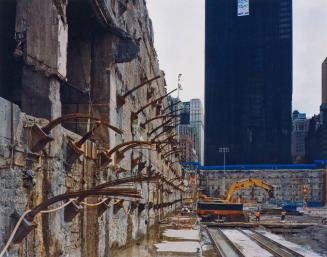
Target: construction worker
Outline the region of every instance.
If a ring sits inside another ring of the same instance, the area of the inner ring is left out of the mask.
[[[260,222],[260,216],[261,214],[259,209],[255,212],[256,222]]]
[[[286,213],[287,212],[283,209],[281,213],[281,222],[285,222]]]

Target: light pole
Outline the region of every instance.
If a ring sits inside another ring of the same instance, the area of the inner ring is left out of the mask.
[[[219,153],[223,153],[224,159],[224,170],[225,172],[226,164],[226,153],[229,153],[230,150],[229,147],[220,147],[219,149]]]

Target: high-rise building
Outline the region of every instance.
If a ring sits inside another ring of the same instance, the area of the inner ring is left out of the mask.
[[[189,101],[184,102],[180,102],[177,98],[170,97],[169,99],[171,107],[169,112],[174,112],[179,115],[179,123],[177,131],[177,138],[183,149],[185,149],[182,155],[182,161],[194,161],[198,162],[203,163],[204,147],[204,118],[203,107],[202,103],[200,99],[192,99]]]
[[[311,162],[315,160],[327,160],[327,57],[322,64],[322,101],[320,107],[320,112],[318,115],[314,115],[309,121],[309,125],[308,132],[306,139],[306,161]]]
[[[180,113],[180,123],[183,124],[190,124],[190,102],[184,102],[179,105],[182,107]]]
[[[198,162],[203,163],[204,157],[204,114],[203,107],[202,103],[200,99],[191,99],[190,104],[190,123],[193,128],[194,126],[195,132],[194,147],[197,153],[198,157]]]
[[[205,89],[205,165],[211,165],[223,163],[223,154],[219,152],[219,148],[226,147],[229,151],[226,155],[226,162],[231,164],[244,163],[282,163],[291,161],[291,151],[292,77],[292,0],[206,0]]]
[[[309,123],[306,117],[306,113],[300,113],[300,112],[296,110],[293,112],[292,119],[292,126],[291,149],[292,159],[294,163],[301,163],[305,162],[305,142],[306,136],[308,132],[308,125]]]

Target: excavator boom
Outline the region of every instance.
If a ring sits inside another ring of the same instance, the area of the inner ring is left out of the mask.
[[[273,186],[270,185],[259,179],[255,178],[250,178],[244,180],[238,181],[232,184],[229,188],[225,196],[225,199],[223,199],[224,201],[229,202],[231,201],[233,195],[236,190],[241,189],[247,188],[253,186],[259,187],[264,189],[268,192],[269,196],[269,197],[273,198],[274,196],[273,190]]]

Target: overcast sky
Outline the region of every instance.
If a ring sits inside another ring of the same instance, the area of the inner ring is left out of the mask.
[[[204,0],[147,0],[147,5],[149,10],[149,14],[153,22],[155,37],[155,46],[157,51],[161,69],[165,71],[169,90],[177,86],[177,75],[182,72],[182,80],[183,90],[180,94],[182,100],[188,100],[192,98],[201,98],[203,101],[204,93],[204,19],[205,15],[204,4]],[[306,113],[310,116],[319,112],[319,107],[321,103],[321,65],[327,54],[327,0],[293,0],[293,61],[294,65],[293,74],[293,108]]]

